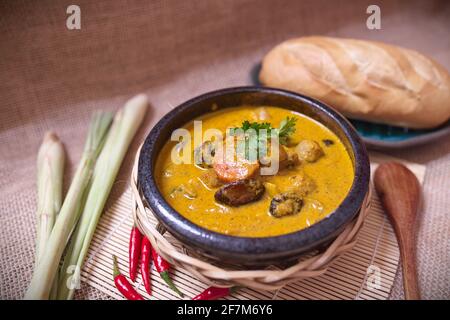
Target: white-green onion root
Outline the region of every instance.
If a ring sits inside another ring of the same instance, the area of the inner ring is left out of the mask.
[[[75,288],[71,285],[71,281],[80,281],[75,276],[79,277],[80,272],[74,275],[73,270],[81,270],[85,258],[96,227],[117,175],[128,148],[131,142],[144,118],[148,105],[148,101],[146,96],[142,94],[129,100],[122,109],[118,111],[114,118],[112,126],[103,149],[96,164],[92,183],[80,221],[71,240],[64,262],[61,273],[61,278],[58,289],[58,299],[72,299]]]
[[[96,159],[103,146],[105,137],[107,133],[112,120],[112,114],[103,112],[96,112],[93,117],[90,126],[88,135],[83,154],[68,192],[63,203],[60,211],[43,254],[34,272],[31,282],[25,295],[25,299],[48,299],[53,282],[56,277],[63,252],[71,234],[79,218],[80,214],[93,171]]]
[[[52,230],[56,217],[60,210],[62,202],[63,182],[65,155],[63,146],[57,136],[52,132],[47,132],[38,153],[37,164],[37,180],[38,198],[37,221],[36,256],[36,266],[43,255],[46,246]]]

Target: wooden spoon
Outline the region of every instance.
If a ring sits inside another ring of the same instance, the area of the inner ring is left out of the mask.
[[[379,166],[375,172],[374,179],[375,187],[388,214],[395,231],[399,245],[403,269],[403,279],[405,296],[407,300],[420,300],[420,294],[418,284],[416,265],[416,234],[418,223],[417,218],[421,195],[420,185],[416,177],[410,170],[400,163],[390,162]]]

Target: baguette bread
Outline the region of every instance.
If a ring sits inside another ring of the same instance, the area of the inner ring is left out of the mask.
[[[265,56],[259,77],[262,84],[293,91],[317,98],[351,118],[411,128],[432,128],[445,123],[450,117],[450,75],[443,67],[429,58],[415,51],[377,42],[316,36],[289,40],[278,45]]]

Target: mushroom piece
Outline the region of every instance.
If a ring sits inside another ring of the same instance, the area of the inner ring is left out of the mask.
[[[298,194],[294,193],[282,193],[277,195],[272,199],[269,210],[270,214],[275,217],[278,218],[296,214],[301,210],[303,204],[303,200]]]
[[[265,192],[265,188],[263,184],[260,180],[254,179],[245,179],[226,184],[216,191],[215,196],[215,201],[231,206],[238,206],[252,202],[260,199]]]
[[[296,146],[295,150],[298,156],[301,161],[314,162],[324,155],[324,153],[322,149],[319,144],[315,141],[311,140],[303,140]]]
[[[211,168],[213,163],[213,159],[215,154],[215,146],[213,142],[208,140],[202,143],[201,146],[197,147],[194,151],[194,160],[196,165],[203,168]]]

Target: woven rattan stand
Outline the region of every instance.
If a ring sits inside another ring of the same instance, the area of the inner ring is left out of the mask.
[[[188,271],[200,280],[211,285],[222,287],[243,286],[255,289],[270,290],[277,290],[290,283],[301,279],[319,276],[326,272],[331,263],[341,255],[353,248],[357,240],[357,236],[370,209],[371,188],[366,196],[359,214],[352,222],[348,224],[340,235],[324,250],[307,255],[301,258],[294,265],[284,268],[272,266],[265,269],[255,270],[244,269],[239,267],[221,266],[214,262],[206,261],[204,257],[199,257],[171,237],[169,239],[159,232],[160,228],[149,220],[149,215],[153,215],[152,211],[146,205],[139,187],[137,176],[140,147],[135,159],[131,177],[132,204],[134,221],[142,233],[146,235],[158,253],[171,263]]]

